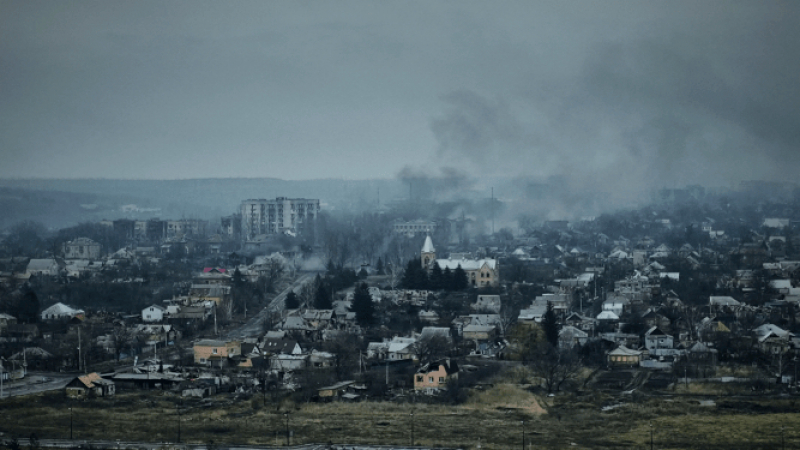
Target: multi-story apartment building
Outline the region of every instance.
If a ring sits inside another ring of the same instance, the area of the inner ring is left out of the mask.
[[[222,217],[220,226],[221,234],[230,238],[236,239],[241,235],[242,225],[242,218],[241,214],[233,214],[233,215]]]
[[[167,236],[172,237],[177,235],[206,236],[207,223],[205,220],[193,219],[183,219],[181,220],[177,220],[167,221]]]
[[[309,199],[279,197],[273,200],[259,199],[252,199],[244,200],[241,205],[242,235],[246,240],[262,234],[275,234],[287,232],[301,233],[313,225],[318,215],[320,207],[318,199]]]

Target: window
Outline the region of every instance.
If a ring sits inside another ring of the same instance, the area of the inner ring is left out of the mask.
[[[218,352],[217,348],[213,348],[212,350],[212,354],[217,354]]]
[[[423,382],[424,377],[421,375],[419,375],[415,378],[417,378],[417,382]]]
[[[434,382],[434,377],[429,377],[429,382],[432,383]]]
[[[445,381],[444,377],[439,377],[439,383],[443,383]]]

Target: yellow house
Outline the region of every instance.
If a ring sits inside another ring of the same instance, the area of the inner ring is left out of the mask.
[[[214,340],[201,340],[194,343],[193,349],[194,351],[194,360],[195,364],[210,365],[215,361],[219,361],[227,359],[228,357],[237,355],[241,353],[241,346],[240,342],[234,340],[230,341]]]
[[[421,250],[421,260],[423,268],[430,271],[436,263],[443,271],[448,268],[452,272],[459,267],[466,272],[469,285],[474,287],[499,286],[499,265],[496,259],[487,258],[483,259],[452,258],[444,259],[436,259],[436,252],[431,239],[428,235]]]
[[[418,369],[414,376],[414,386],[415,390],[433,389],[446,389],[448,381],[457,379],[459,368],[455,362],[448,359],[437,362],[426,364]]]
[[[642,352],[637,350],[630,349],[623,345],[622,345],[607,354],[609,366],[638,366],[641,360]]]

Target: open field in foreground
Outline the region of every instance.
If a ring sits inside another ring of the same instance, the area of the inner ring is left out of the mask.
[[[182,442],[285,445],[287,424],[293,435],[291,443],[409,444],[413,438],[416,445],[490,449],[522,449],[524,421],[526,448],[591,448],[616,449],[649,448],[651,432],[656,449],[774,449],[787,448],[800,448],[800,401],[793,398],[716,397],[715,402],[699,401],[698,397],[646,397],[617,399],[602,394],[540,398],[515,384],[499,384],[486,391],[473,393],[468,402],[459,406],[384,402],[297,404],[286,401],[265,403],[259,396],[248,399],[221,395],[209,400],[183,400],[171,393],[156,391],[145,393],[124,393],[108,398],[75,401],[66,399],[61,392],[6,399],[0,405],[0,430],[6,436],[28,437],[33,432],[40,438],[68,438],[70,431],[70,410],[72,406],[73,435],[75,439],[119,439],[129,441],[176,442],[178,430],[178,408],[181,408],[180,425]],[[602,405],[613,407],[602,412]]]

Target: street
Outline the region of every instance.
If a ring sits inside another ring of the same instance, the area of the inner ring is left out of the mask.
[[[56,372],[28,372],[25,378],[19,380],[9,381],[4,381],[2,396],[3,398],[16,396],[33,394],[53,390],[62,389],[77,375],[73,374]]]
[[[284,309],[284,302],[287,294],[293,290],[297,292],[303,286],[313,280],[317,272],[303,273],[288,287],[280,293],[266,306],[256,315],[250,318],[246,323],[239,327],[228,332],[225,337],[227,339],[236,339],[240,340],[249,337],[255,337],[263,334],[263,323],[271,312],[276,311],[280,311]]]

